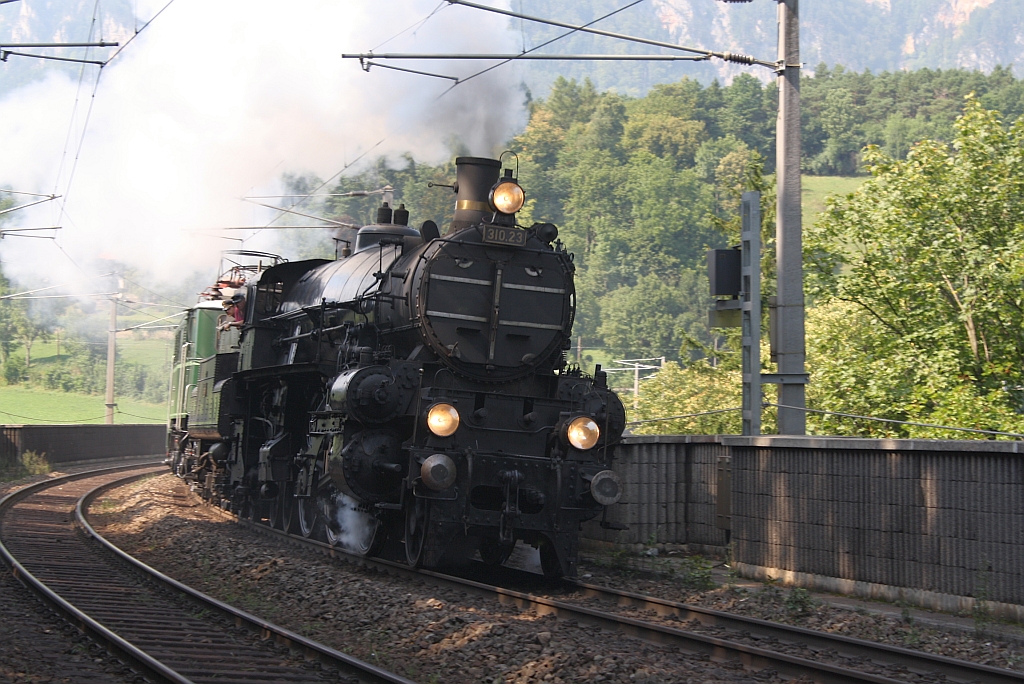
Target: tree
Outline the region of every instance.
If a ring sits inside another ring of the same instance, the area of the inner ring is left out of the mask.
[[[1,299],[0,304],[0,361],[6,363],[16,342],[16,329],[14,323],[14,314],[15,302],[9,299]],[[0,269],[0,296],[11,294],[10,282]]]
[[[827,136],[823,151],[809,163],[811,169],[821,174],[850,175],[857,169],[857,153],[860,147],[855,126],[854,101],[853,95],[848,89],[840,87],[830,90],[826,96],[824,106],[821,113],[821,126]]]
[[[806,244],[810,292],[824,309],[808,323],[809,365],[816,369],[808,392],[818,408],[853,413],[861,412],[927,422],[954,421],[963,426],[1006,430],[1021,424],[1024,367],[1024,119],[1005,128],[997,111],[985,110],[972,95],[956,123],[953,146],[928,140],[915,145],[903,162],[871,146],[864,153],[872,177],[856,193],[831,201],[820,222],[808,232]],[[828,375],[844,364],[850,368],[847,385]],[[865,394],[875,398],[867,406],[858,403]]]
[[[690,269],[682,269],[676,277],[669,279],[653,274],[641,277],[635,286],[622,286],[601,298],[601,323],[598,333],[615,354],[639,353],[649,356],[663,356],[679,359],[680,351],[688,337],[707,337],[707,313],[709,302],[707,278]]]
[[[49,328],[44,324],[37,322],[26,307],[19,307],[14,310],[13,323],[17,340],[25,347],[25,368],[31,368],[31,349],[36,340],[49,341]]]

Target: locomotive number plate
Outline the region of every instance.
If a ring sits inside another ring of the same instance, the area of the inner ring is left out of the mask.
[[[489,243],[513,246],[526,246],[527,231],[515,228],[492,226],[484,226],[483,231],[483,240]]]

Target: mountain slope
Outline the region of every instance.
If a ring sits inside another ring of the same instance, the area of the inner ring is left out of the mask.
[[[936,69],[963,68],[989,71],[997,65],[1024,64],[1024,3],[1019,0],[803,0],[800,5],[802,59],[810,72],[818,63],[840,64],[857,71],[869,69],[875,72],[925,68]],[[707,49],[746,53],[771,61],[775,60],[777,36],[776,1],[756,0],[749,4],[729,4],[716,0],[650,0],[597,24],[601,28]],[[764,68],[736,66],[717,61],[673,66],[545,64],[531,68],[527,83],[538,93],[559,73],[571,75],[591,74],[599,88],[611,88],[631,94],[643,93],[655,83],[685,74],[706,83],[715,78],[726,81],[740,73],[752,73],[764,80],[771,78],[771,72]],[[556,0],[523,0],[513,3],[513,8],[534,15],[583,24],[625,4],[606,0],[567,4]],[[575,34],[552,45],[544,51],[570,52],[649,52],[651,48],[596,36]],[[513,22],[512,28],[525,34],[526,44],[531,46],[565,31],[536,24]]]

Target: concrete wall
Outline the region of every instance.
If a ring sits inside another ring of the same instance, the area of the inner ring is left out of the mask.
[[[684,544],[725,545],[725,531],[716,528],[716,458],[727,455],[731,461],[731,549],[735,568],[750,576],[783,578],[800,584],[882,598],[908,598],[903,589],[917,591],[915,603],[956,610],[974,606],[956,597],[970,597],[1024,607],[1024,442],[920,440],[878,440],[801,437],[629,437],[617,455],[615,468],[624,478],[624,502],[614,507],[608,519],[631,525],[629,531],[613,533],[588,522],[584,532],[586,538],[621,544],[659,542]]]
[[[40,456],[45,455],[45,461],[52,466],[80,461],[123,458],[133,456],[165,454],[167,427],[161,424],[89,425],[40,425],[10,425],[0,426],[0,467],[17,465],[20,456],[25,452],[31,451]]]
[[[618,447],[614,469],[623,479],[623,495],[620,503],[609,510],[608,521],[629,525],[628,531],[603,530],[597,520],[584,524],[584,538],[596,541],[624,544],[670,543],[720,547],[726,544],[725,532],[715,527],[716,465],[718,456],[729,456],[729,450],[715,436],[689,436],[666,435],[629,437],[622,446]]]
[[[869,584],[912,588],[939,594],[963,596],[1024,605],[1024,459],[1022,443],[985,441],[877,440],[765,437],[722,439],[732,452],[732,527],[733,557],[737,562],[774,569],[827,576]]]

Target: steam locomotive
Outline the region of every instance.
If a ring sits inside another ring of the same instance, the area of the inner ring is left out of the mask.
[[[406,207],[380,206],[375,224],[362,227],[337,259],[287,262],[266,253],[237,252],[232,266],[189,312],[177,332],[169,402],[168,465],[208,501],[247,518],[374,556],[387,547],[413,566],[436,567],[477,556],[487,564],[505,563],[518,540],[539,549],[542,569],[549,577],[575,576],[580,526],[620,499],[622,483],[611,467],[615,446],[625,427],[625,410],[598,366],[592,377],[565,362],[575,310],[574,264],[551,223],[516,226],[525,195],[516,178],[495,159],[458,157],[454,220],[443,236],[432,220],[412,229]],[[242,256],[260,263],[242,266]]]

